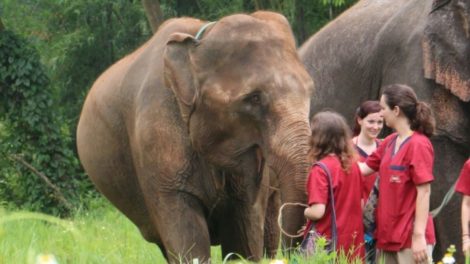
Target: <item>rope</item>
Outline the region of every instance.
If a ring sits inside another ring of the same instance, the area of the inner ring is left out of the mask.
[[[279,227],[281,232],[285,235],[291,238],[295,238],[303,236],[303,234],[299,234],[293,235],[287,233],[282,227],[282,211],[285,206],[296,206],[309,207],[305,204],[301,203],[285,203],[279,208],[278,223]]]
[[[455,188],[457,181],[456,181],[450,188],[444,197],[443,200],[439,206],[431,211],[431,214],[433,218],[437,217],[437,216],[445,206],[449,203],[455,192]]]

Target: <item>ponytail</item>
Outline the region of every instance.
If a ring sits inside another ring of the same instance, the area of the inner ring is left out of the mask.
[[[426,103],[418,100],[416,94],[411,87],[401,84],[392,84],[385,87],[383,93],[387,105],[392,109],[396,106],[398,106],[403,114],[407,117],[410,123],[410,128],[415,131],[417,131],[429,137],[433,136],[435,129],[435,120],[430,106]]]
[[[435,119],[433,115],[432,111],[429,105],[426,103],[422,101],[418,101],[416,107],[416,113],[415,117],[411,121],[411,129],[419,132],[422,133],[428,137],[430,137],[434,134],[435,130]]]

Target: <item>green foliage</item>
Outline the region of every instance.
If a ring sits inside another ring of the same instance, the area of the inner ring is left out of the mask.
[[[127,54],[148,39],[151,34],[143,9],[139,1],[111,0],[89,0],[85,1],[69,0],[62,0],[52,7],[53,16],[49,19],[47,29],[50,35],[50,55],[47,64],[51,66],[51,79],[56,90],[60,101],[66,107],[62,108],[71,124],[76,124],[85,93],[91,86],[94,80],[110,65]]]
[[[321,0],[322,4],[325,5],[330,5],[330,4],[336,7],[339,7],[344,6],[351,2],[350,0],[349,1],[347,0]]]
[[[330,0],[323,0],[319,1],[303,0],[237,0],[233,1],[227,0],[199,0],[195,1],[173,0],[161,0],[163,12],[172,16],[190,16],[212,21],[216,20],[226,15],[237,13],[250,13],[259,10],[269,10],[281,13],[287,18],[290,23],[299,44],[303,43],[307,38],[331,20],[330,15],[334,17],[356,2],[358,0]]]
[[[0,141],[0,164],[7,165],[0,167],[0,197],[11,204],[50,213],[58,214],[67,212],[64,204],[59,202],[57,194],[30,168],[26,168],[25,164],[29,164],[37,170],[47,176],[52,183],[59,187],[65,197],[72,200],[87,186],[82,182],[83,174],[78,170],[79,166],[71,147],[71,139],[67,129],[57,115],[54,107],[48,79],[35,49],[29,47],[27,42],[10,31],[0,31],[0,121],[3,125]]]

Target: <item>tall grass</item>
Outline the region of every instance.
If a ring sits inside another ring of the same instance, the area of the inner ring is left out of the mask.
[[[36,256],[40,254],[53,254],[59,263],[163,263],[164,259],[158,247],[145,241],[135,226],[108,203],[100,199],[95,202],[93,210],[85,211],[78,211],[72,220],[67,221],[44,215],[25,212],[0,212],[0,263],[35,263]]]
[[[156,245],[147,242],[143,239],[138,230],[133,224],[104,199],[97,199],[92,202],[89,210],[78,210],[70,220],[64,220],[41,214],[26,212],[13,212],[0,209],[0,264],[15,263],[35,264],[38,256],[42,254],[53,254],[59,264],[69,263],[74,264],[100,264],[104,263],[108,264],[135,263],[143,264],[148,263],[165,263],[165,259]],[[288,263],[328,263],[331,257],[325,256],[318,256],[314,259],[305,260],[300,256],[294,256]],[[212,247],[211,252],[212,263],[226,263],[227,261],[222,259],[220,247]],[[244,259],[230,263],[250,263]],[[269,259],[265,259],[260,263],[270,263]],[[278,253],[278,259],[284,259],[282,255]],[[339,263],[348,263],[340,258]]]

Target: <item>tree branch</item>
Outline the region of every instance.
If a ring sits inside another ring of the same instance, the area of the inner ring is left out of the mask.
[[[163,15],[162,11],[160,7],[160,4],[158,0],[142,0],[142,2],[145,12],[153,33],[155,33],[158,29],[158,28],[163,21]]]
[[[17,155],[9,155],[8,158],[13,161],[19,162],[27,168],[32,172],[41,178],[49,187],[53,189],[55,196],[60,202],[64,204],[64,206],[71,210],[73,207],[71,203],[67,201],[67,200],[63,195],[59,188],[50,181],[47,176],[42,173],[35,168],[30,164],[24,160],[24,159]]]

